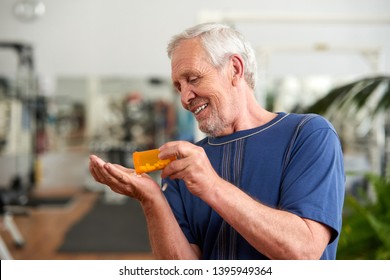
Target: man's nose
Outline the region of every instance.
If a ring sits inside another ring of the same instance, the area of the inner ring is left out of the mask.
[[[182,86],[180,95],[181,97],[181,101],[183,105],[188,105],[191,101],[196,95],[193,90],[191,86],[187,85],[183,85],[185,86]]]

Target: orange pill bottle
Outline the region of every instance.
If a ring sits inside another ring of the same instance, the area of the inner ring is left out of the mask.
[[[137,174],[140,174],[154,171],[162,169],[172,161],[176,159],[175,157],[174,157],[167,159],[162,160],[158,158],[159,150],[157,149],[151,149],[153,150],[149,150],[138,152],[134,152],[133,155],[133,161],[135,170]]]

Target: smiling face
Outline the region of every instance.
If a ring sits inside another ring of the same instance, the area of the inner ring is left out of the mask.
[[[215,137],[225,135],[233,132],[234,121],[238,114],[238,95],[235,93],[231,78],[231,70],[228,66],[221,69],[215,68],[210,62],[198,38],[182,41],[173,53],[171,62],[172,70],[172,81],[181,98],[181,102],[184,108],[192,112],[199,124],[199,129],[205,133]]]

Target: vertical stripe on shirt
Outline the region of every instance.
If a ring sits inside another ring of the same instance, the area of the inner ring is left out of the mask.
[[[242,169],[243,158],[245,142],[245,139],[239,139],[239,140],[225,144],[222,151],[221,174],[222,178],[231,183],[237,187],[240,187],[240,181]],[[216,244],[217,253],[218,259],[236,259],[237,253],[237,233],[235,229],[234,229],[223,220],[217,237]]]

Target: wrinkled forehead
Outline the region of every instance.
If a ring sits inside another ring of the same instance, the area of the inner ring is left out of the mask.
[[[199,39],[195,38],[196,39],[188,39],[183,41],[177,46],[172,54],[171,61],[171,72],[172,80],[176,80],[184,74],[192,71],[196,71],[196,69],[202,68],[205,64],[209,64],[209,59]]]

